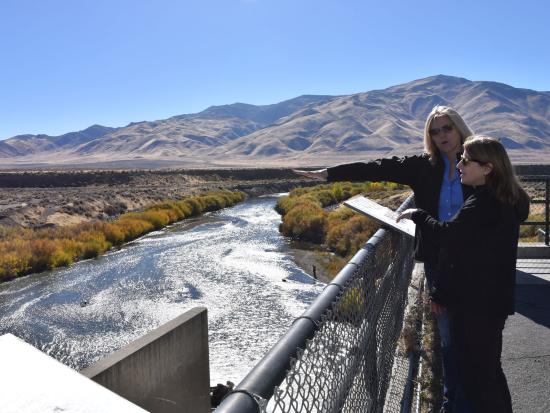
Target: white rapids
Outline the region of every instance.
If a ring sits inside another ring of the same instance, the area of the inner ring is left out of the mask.
[[[11,332],[71,367],[81,369],[191,308],[199,306],[207,307],[209,324],[210,378],[211,384],[224,383],[228,380],[238,383],[272,346],[321,291],[324,285],[312,279],[295,265],[289,253],[290,243],[278,233],[280,217],[273,209],[277,196],[256,198],[196,220],[191,226],[187,221],[143,237],[98,259],[80,262],[68,268],[25,277],[0,285],[0,334]]]

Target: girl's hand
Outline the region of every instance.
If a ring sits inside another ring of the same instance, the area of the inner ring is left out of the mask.
[[[412,209],[408,209],[400,213],[396,220],[398,222],[403,219],[410,219],[413,213],[417,211],[417,209],[411,208]]]
[[[327,169],[322,169],[310,171],[294,169],[292,171],[296,174],[309,178],[325,180],[327,179],[328,175]]]

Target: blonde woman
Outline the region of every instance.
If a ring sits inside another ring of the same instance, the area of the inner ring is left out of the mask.
[[[520,223],[526,219],[529,211],[529,198],[518,182],[505,149],[498,140],[483,136],[472,136],[464,143],[464,151],[458,166],[463,184],[471,186],[474,190],[455,217],[450,221],[442,222],[433,217],[429,212],[419,209],[404,210],[400,218],[411,218],[422,231],[441,243],[439,262],[439,274],[432,291],[432,299],[449,310],[452,336],[459,368],[459,374],[466,396],[474,412],[512,413],[511,399],[506,380],[501,367],[502,333],[507,316],[514,313],[514,297],[517,249]]]
[[[445,106],[435,106],[429,114],[426,120],[423,133],[424,153],[420,155],[380,159],[366,163],[360,162],[341,165],[335,167],[313,171],[294,171],[304,176],[325,179],[329,181],[389,181],[409,185],[414,193],[416,206],[425,210],[442,221],[450,220],[460,208],[465,200],[471,193],[471,188],[461,184],[457,167],[457,157],[462,151],[462,145],[467,137],[474,133],[455,109]],[[453,405],[460,404],[456,365],[454,358],[448,318],[445,308],[433,302],[431,310],[435,313],[441,339],[444,380],[444,400],[441,412],[451,411]],[[415,259],[423,262],[427,279],[430,287],[438,276],[437,263],[439,255],[439,246],[432,236],[417,228],[415,236]]]

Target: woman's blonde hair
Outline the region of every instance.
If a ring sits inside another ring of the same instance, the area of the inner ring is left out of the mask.
[[[486,185],[489,191],[501,202],[515,205],[520,199],[528,197],[518,181],[511,163],[506,151],[504,147],[499,140],[487,136],[479,135],[472,135],[464,142],[464,148],[469,158],[481,164],[492,164],[492,171],[486,177]]]
[[[440,106],[438,105],[433,108],[428,117],[425,123],[424,132],[424,149],[427,154],[429,154],[431,163],[435,163],[440,156],[439,152],[433,140],[430,135],[429,130],[431,129],[433,120],[437,118],[445,116],[449,118],[449,119],[457,129],[461,138],[461,143],[463,144],[466,138],[474,134],[473,132],[456,110],[453,109],[447,106]]]

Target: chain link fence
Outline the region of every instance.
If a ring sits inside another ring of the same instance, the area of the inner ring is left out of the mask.
[[[406,382],[410,370],[405,364],[399,369],[394,361],[398,352],[397,343],[401,333],[409,283],[413,267],[413,238],[393,231],[380,229],[327,287],[307,311],[295,321],[291,329],[258,364],[215,411],[219,413],[274,412],[400,412],[404,392],[388,391],[391,379],[401,375],[401,382]],[[411,196],[399,209],[404,209],[413,201]]]
[[[388,231],[368,253],[364,260],[345,285],[330,309],[323,317],[318,330],[312,340],[308,341],[304,349],[293,362],[290,370],[282,384],[276,388],[272,401],[268,406],[268,412],[380,412],[386,404],[386,411],[400,411],[401,398],[385,401],[391,375],[396,345],[401,331],[408,284],[412,268],[412,238]],[[397,372],[406,375],[406,371]]]
[[[550,176],[519,176],[522,185],[529,195],[531,199],[531,203],[530,207],[529,216],[526,222],[522,225],[520,233],[521,241],[542,242],[549,246],[549,231],[550,209],[549,205],[550,201]]]

